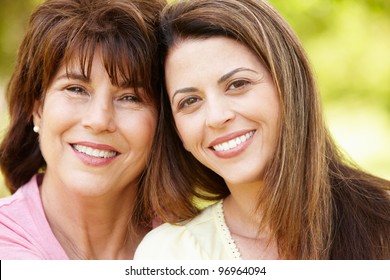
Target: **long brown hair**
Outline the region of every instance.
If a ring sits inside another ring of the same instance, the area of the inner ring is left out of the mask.
[[[156,108],[159,103],[160,93],[160,79],[158,73],[158,43],[156,33],[159,14],[166,3],[162,0],[137,0],[133,1],[119,0],[48,0],[38,7],[31,16],[27,31],[19,49],[16,65],[6,92],[6,100],[8,104],[10,117],[10,124],[0,147],[0,165],[7,186],[12,193],[28,181],[35,174],[46,165],[40,150],[37,134],[33,132],[32,112],[35,101],[44,99],[44,94],[59,67],[70,63],[73,58],[78,58],[83,73],[87,78],[90,74],[93,57],[97,47],[101,51],[104,65],[112,83],[117,85],[120,80],[132,84],[138,84],[145,89],[149,100]],[[140,205],[138,211],[142,215]]]
[[[237,40],[252,50],[271,73],[279,98],[282,110],[280,134],[275,153],[265,172],[265,186],[259,194],[258,206],[263,210],[262,224],[270,226],[273,238],[277,241],[280,257],[288,259],[390,259],[390,198],[386,191],[390,190],[390,182],[365,173],[347,161],[333,142],[324,122],[319,97],[311,69],[302,46],[288,24],[272,6],[261,0],[183,0],[167,6],[161,17],[162,69],[168,50],[182,40],[208,38],[215,36],[225,36]],[[185,150],[177,134],[167,94],[163,93],[158,129],[147,179],[149,188],[145,190],[147,203],[152,203],[154,211],[165,221],[175,223],[195,216],[200,211],[193,202],[195,197],[210,200],[225,198],[230,192],[222,178],[202,165],[189,153]]]

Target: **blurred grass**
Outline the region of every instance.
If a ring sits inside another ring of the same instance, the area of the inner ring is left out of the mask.
[[[314,68],[324,105],[325,116],[328,126],[336,141],[347,154],[359,165],[364,169],[374,174],[390,180],[390,19],[390,0],[270,0],[292,26],[300,38],[306,50]],[[0,93],[2,92],[7,81],[15,58],[17,47],[23,35],[26,21],[30,12],[41,0],[33,0],[15,1],[7,0],[0,11]],[[1,94],[0,101],[0,138],[8,122],[6,111]],[[0,186],[0,197],[9,194]],[[0,184],[3,185],[1,175]]]

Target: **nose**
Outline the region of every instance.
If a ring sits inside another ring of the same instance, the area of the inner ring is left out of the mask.
[[[226,96],[221,95],[219,96],[214,96],[208,99],[206,109],[207,113],[206,114],[206,125],[210,127],[217,128],[223,127],[227,123],[235,118],[235,113],[229,102]]]
[[[85,113],[83,118],[82,123],[84,127],[88,128],[96,133],[105,132],[114,132],[116,129],[116,125],[114,117],[114,110],[111,98],[101,97],[96,94],[90,99],[89,106]]]

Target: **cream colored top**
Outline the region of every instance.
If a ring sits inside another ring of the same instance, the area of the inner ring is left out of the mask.
[[[148,233],[137,248],[134,259],[145,260],[202,260],[200,259],[228,260],[241,259],[239,251],[234,241],[226,224],[223,211],[223,201],[221,200],[205,209],[196,217],[180,225],[164,224],[160,226]]]

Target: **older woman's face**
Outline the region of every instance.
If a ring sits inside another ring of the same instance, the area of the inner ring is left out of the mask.
[[[68,76],[65,65],[61,67],[46,92],[44,104],[36,104],[33,123],[40,126],[40,148],[47,164],[45,180],[50,180],[51,184],[60,186],[71,187],[85,195],[96,196],[103,195],[136,183],[145,166],[151,147],[156,125],[156,109],[145,101],[145,93],[142,88],[138,88],[138,93],[132,87],[112,85],[101,60],[99,53],[94,56],[90,80],[84,78],[77,63],[68,69]]]
[[[280,107],[276,90],[269,73],[256,56],[245,46],[229,38],[216,37],[202,40],[185,40],[176,45],[169,51],[165,67],[167,88],[177,129],[185,147],[189,151],[202,163],[224,178],[228,185],[236,185],[254,183],[263,180],[263,172],[266,165],[270,160],[274,153],[278,138]]]

